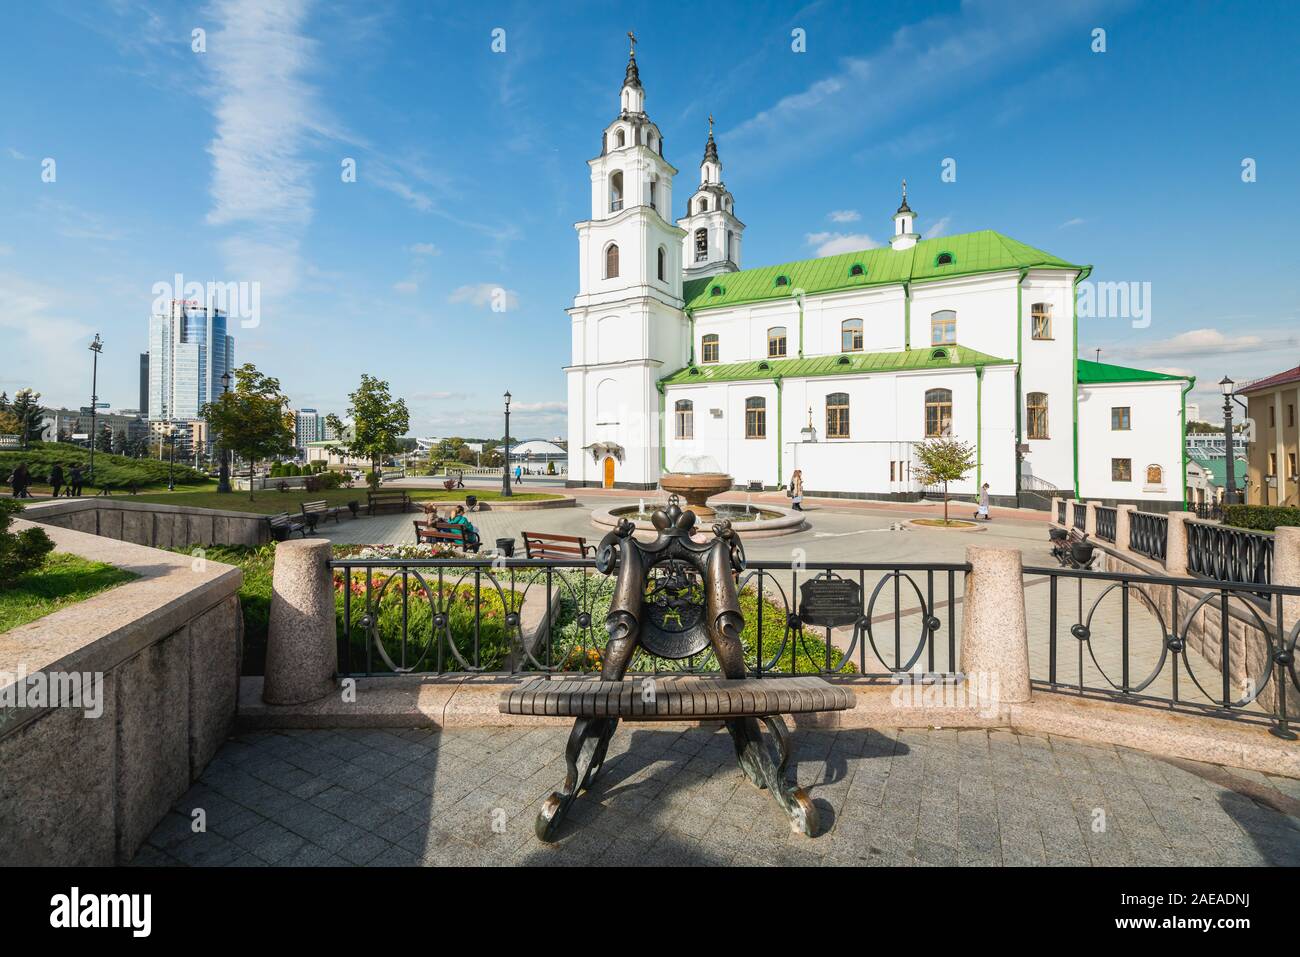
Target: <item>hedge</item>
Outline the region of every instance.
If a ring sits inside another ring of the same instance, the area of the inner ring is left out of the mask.
[[[1271,531],[1280,526],[1300,526],[1300,507],[1233,504],[1223,506],[1223,524],[1250,529]]]
[[[89,464],[89,450],[78,446],[65,443],[33,443],[28,450],[0,451],[0,483],[7,483],[12,470],[25,461],[35,484],[47,484],[51,468],[56,462],[63,467],[65,482],[73,465],[80,466],[84,476]],[[145,487],[165,484],[168,479],[169,461],[150,458],[134,458],[96,451],[94,482],[86,484],[92,488],[126,489],[134,485]],[[174,479],[177,484],[198,484],[207,480],[206,476],[179,462],[174,465]]]

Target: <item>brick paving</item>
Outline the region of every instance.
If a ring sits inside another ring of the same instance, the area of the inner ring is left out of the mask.
[[[621,726],[596,789],[578,798],[555,846],[541,844],[533,834],[533,821],[541,802],[563,779],[566,727],[471,729],[445,731],[368,729],[267,732],[234,737],[157,828],[133,861],[138,865],[720,865],[1300,865],[1300,781],[1165,759],[1121,748],[997,731],[799,730],[791,767],[821,810],[823,834],[811,840],[794,833],[773,800],[741,777],[726,731],[714,727],[680,728],[642,725]],[[193,832],[193,810],[203,809],[207,830]]]

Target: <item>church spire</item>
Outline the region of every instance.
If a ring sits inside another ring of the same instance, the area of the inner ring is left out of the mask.
[[[902,182],[902,198],[901,203],[893,218],[894,222],[894,231],[890,241],[891,248],[898,250],[907,249],[914,245],[919,237],[914,231],[915,214],[908,204],[907,197],[907,186],[905,178]]]
[[[629,59],[625,74],[624,86],[625,88],[642,89],[639,73],[635,57],[635,45],[637,41],[633,31],[628,31],[627,35],[630,43]]]
[[[713,129],[714,119],[711,113],[708,118],[709,125],[709,129],[704,156],[704,162],[712,161],[716,163],[720,162],[713,134]]]

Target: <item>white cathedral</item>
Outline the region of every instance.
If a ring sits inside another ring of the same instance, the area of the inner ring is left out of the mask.
[[[674,168],[665,157],[661,132],[648,115],[633,47],[620,95],[620,113],[605,130],[601,154],[590,160],[591,217],[579,224],[579,290],[571,307],[572,359],[568,374],[569,485],[653,489],[662,473],[708,462],[743,486],[783,487],[800,468],[807,495],[911,499],[923,492],[913,445],[932,437],[953,437],[976,447],[978,465],[953,493],[971,496],[987,481],[994,503],[1032,505],[1058,494],[1169,509],[1184,498],[1183,420],[1192,379],[1078,359],[1075,289],[1092,271],[992,231],[921,239],[904,189],[887,247],[742,270],[742,224],[724,180],[711,122],[698,182],[682,217],[672,221]]]

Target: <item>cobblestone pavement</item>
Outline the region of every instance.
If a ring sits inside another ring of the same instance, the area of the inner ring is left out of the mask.
[[[791,768],[821,809],[823,834],[813,840],[794,833],[773,800],[741,777],[726,731],[709,727],[688,729],[643,725],[621,726],[596,788],[578,798],[555,846],[540,844],[532,823],[542,799],[563,780],[565,728],[291,731],[237,736],[227,743],[196,785],[175,806],[134,859],[136,865],[823,865],[1300,865],[1300,781],[1185,762],[1172,763],[1140,752],[1064,739],[981,731],[798,730]],[[203,809],[206,831],[193,833],[194,810]]]

